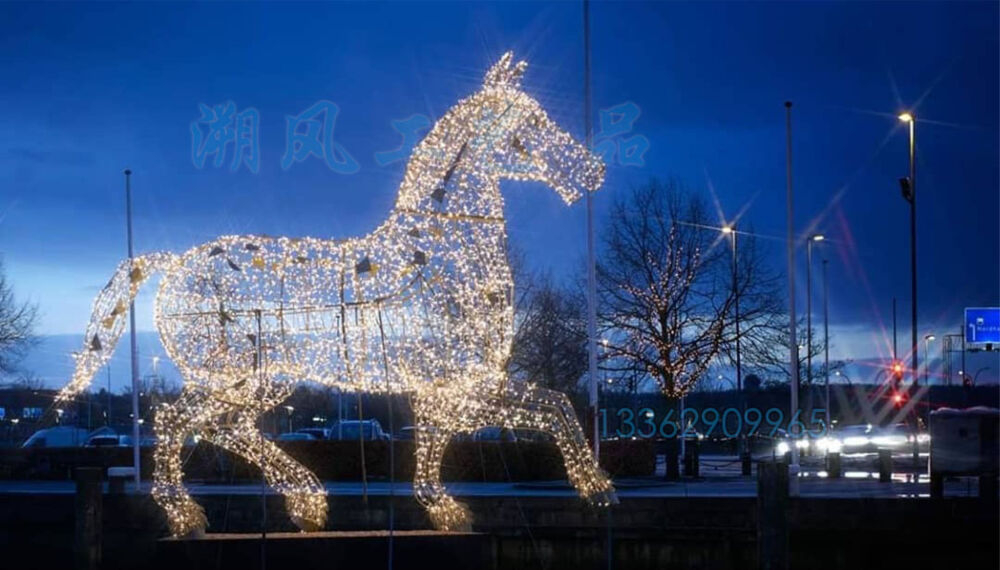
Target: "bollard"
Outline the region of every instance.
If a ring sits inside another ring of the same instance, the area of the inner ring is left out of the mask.
[[[102,487],[101,468],[82,467],[76,469],[75,477],[76,483],[74,552],[77,570],[95,570],[101,566]]]
[[[882,483],[887,483],[891,482],[892,468],[892,454],[890,449],[878,449],[879,473],[879,481]]]
[[[129,466],[125,467],[108,467],[109,494],[123,494],[126,481],[133,479],[135,471],[133,467]]]
[[[996,501],[998,498],[998,480],[997,475],[980,475],[978,482],[978,495],[980,499],[986,499],[992,501]]]
[[[683,460],[684,475],[691,477],[698,477],[700,469],[699,470],[700,455],[699,444],[698,440],[695,439],[688,441],[685,447],[685,452]]]
[[[744,476],[750,476],[752,473],[752,457],[749,451],[744,451],[741,455],[741,474]]]
[[[842,477],[842,469],[841,456],[839,452],[831,452],[827,454],[827,469],[829,478],[836,479]]]
[[[665,480],[670,481],[676,481],[680,479],[679,450],[679,440],[675,438],[666,439],[665,472]]]
[[[776,461],[763,461],[758,463],[757,476],[757,520],[758,566],[763,570],[783,570],[789,568],[789,481],[788,464]]]

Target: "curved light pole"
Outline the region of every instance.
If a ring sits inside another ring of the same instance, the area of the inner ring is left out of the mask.
[[[925,346],[924,369],[924,378],[927,385],[929,388],[930,384],[929,368],[930,364],[929,347],[929,342],[936,340],[936,336],[932,333],[926,334],[923,338]]]
[[[982,372],[989,369],[992,368],[988,366],[980,368],[974,375],[972,384],[973,386],[977,385],[978,377],[978,375]]]
[[[853,385],[850,378],[846,374],[842,373],[843,372],[839,370],[834,372],[836,376],[844,378],[844,379],[849,387],[852,387]]]

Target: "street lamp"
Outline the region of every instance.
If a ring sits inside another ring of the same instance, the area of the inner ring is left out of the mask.
[[[292,414],[295,408],[291,405],[287,405],[283,407],[287,410],[288,426],[288,433],[292,432]]]
[[[833,373],[837,376],[841,377],[847,382],[848,386],[852,386],[852,384],[851,380],[848,375],[847,375],[841,372],[843,371],[838,370]]]
[[[734,224],[726,224],[719,230],[725,235],[731,235],[732,253],[732,284],[734,299],[735,353],[736,351],[736,388],[742,412],[740,413],[745,414],[745,401],[743,393],[741,360],[740,303],[740,296],[738,280],[738,265],[737,232]],[[750,461],[748,461],[749,451],[741,429],[739,454],[741,458],[743,475],[750,475]]]
[[[929,342],[936,340],[936,336],[933,334],[928,334],[923,337],[925,345],[925,372],[924,370],[925,383],[930,387],[929,370],[930,361],[929,354]]]

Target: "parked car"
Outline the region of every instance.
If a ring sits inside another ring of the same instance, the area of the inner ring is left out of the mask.
[[[132,445],[132,438],[126,435],[112,434],[103,433],[103,434],[90,435],[83,447],[128,447]]]
[[[309,433],[305,433],[301,432],[290,432],[281,434],[277,436],[276,441],[315,441],[318,439]]]
[[[330,439],[337,440],[356,440],[360,439],[371,440],[389,440],[390,436],[383,430],[377,419],[370,419],[366,420],[343,420],[339,422],[335,422],[330,429]]]
[[[38,430],[27,439],[22,445],[23,448],[42,448],[65,447],[80,447],[86,442],[89,432],[85,429],[68,426],[59,426],[55,427]]]
[[[296,431],[297,433],[310,434],[314,439],[321,440],[327,440],[332,438],[332,430],[329,428],[323,428],[314,427],[310,428],[303,428]]]
[[[517,437],[513,431],[509,429],[497,426],[488,426],[477,429],[471,436],[472,441],[483,442],[513,442],[517,441]]]

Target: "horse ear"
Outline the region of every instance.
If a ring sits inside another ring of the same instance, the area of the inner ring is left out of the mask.
[[[484,86],[489,87],[508,87],[519,88],[522,75],[527,67],[527,61],[521,61],[513,64],[513,52],[509,51],[502,56],[500,60],[489,69],[486,74],[484,80]]]

